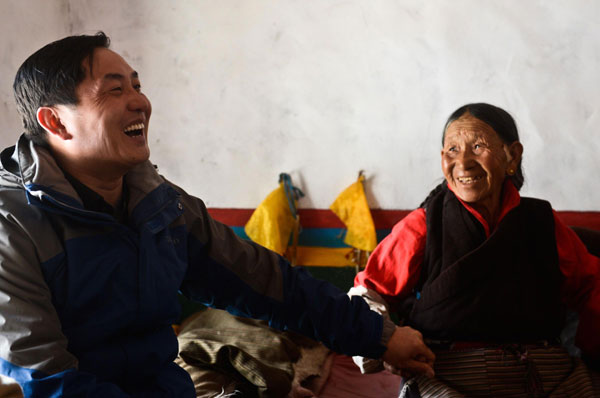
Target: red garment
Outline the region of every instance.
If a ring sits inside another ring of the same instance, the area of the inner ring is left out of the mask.
[[[413,211],[395,225],[390,234],[379,244],[371,255],[366,268],[355,277],[355,286],[361,285],[377,292],[384,297],[394,312],[397,303],[411,293],[419,278],[424,255],[426,239],[426,217],[424,209],[420,208]],[[573,230],[567,227],[558,217],[554,210],[555,232],[560,269],[564,278],[561,290],[562,299],[565,304],[579,313],[579,325],[576,338],[576,344],[584,353],[593,357],[600,357],[600,258],[591,255]],[[520,195],[512,183],[508,182],[504,185],[501,213],[495,225],[511,210],[520,203]],[[483,226],[488,237],[490,233],[489,225],[480,213],[466,203],[460,202],[476,217]]]

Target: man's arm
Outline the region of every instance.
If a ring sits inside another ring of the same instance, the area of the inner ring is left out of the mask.
[[[435,355],[424,343],[421,333],[409,327],[396,327],[387,345],[387,349],[383,356],[380,360],[365,358],[361,356],[352,357],[354,361],[361,370],[362,373],[372,373],[380,371],[385,368],[395,373],[402,374],[403,371],[415,374],[426,374],[430,376],[434,376],[433,367],[433,363],[435,359]],[[392,323],[386,301],[375,291],[361,285],[353,287],[349,290],[348,295],[353,296],[360,296],[366,301],[372,310],[382,315],[384,322]]]
[[[227,310],[233,314],[267,320],[272,327],[284,330],[289,329],[306,335],[320,341],[333,350],[348,355],[361,355],[379,359],[387,350],[389,358],[396,365],[405,366],[406,354],[426,354],[428,350],[421,341],[420,347],[413,338],[405,343],[413,347],[406,352],[407,347],[399,339],[400,335],[395,334],[395,325],[385,324],[381,316],[370,310],[364,299],[357,297],[351,298],[331,284],[311,277],[302,267],[293,268],[282,257],[254,243],[242,240],[229,228],[211,219],[200,199],[192,198],[181,191],[188,227],[189,268],[181,290],[187,296],[210,306]],[[397,336],[391,341],[392,334]]]
[[[28,235],[12,216],[8,215],[0,217],[0,372],[5,375],[14,379],[20,384],[25,397],[76,396],[99,397],[129,397],[113,384],[97,382],[95,376],[77,370],[78,363],[76,358],[67,351],[67,341],[61,330],[61,325],[51,300],[51,294],[43,277],[36,249]]]

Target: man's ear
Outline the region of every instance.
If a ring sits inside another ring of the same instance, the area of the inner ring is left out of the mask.
[[[37,111],[37,120],[41,127],[53,136],[54,136],[63,140],[68,140],[72,138],[72,137],[67,131],[64,125],[62,124],[58,110],[54,107],[40,107]]]

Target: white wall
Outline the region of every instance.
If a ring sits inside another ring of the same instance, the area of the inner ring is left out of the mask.
[[[167,177],[205,200],[210,207],[255,207],[276,185],[279,172],[288,171],[308,196],[299,203],[302,208],[327,208],[341,190],[354,181],[360,168],[366,170],[371,207],[411,209],[441,180],[439,158],[441,129],[448,114],[466,102],[485,101],[504,107],[516,118],[524,145],[525,194],[548,199],[559,210],[600,210],[600,24],[600,1],[583,0],[488,0],[402,0],[327,1],[319,0],[94,1],[0,0],[0,99],[1,145],[13,144],[21,129],[11,92],[12,78],[25,57],[46,43],[69,34],[91,34],[103,29],[112,39],[112,48],[123,55],[140,73],[144,90],[154,104],[150,137],[153,160]]]

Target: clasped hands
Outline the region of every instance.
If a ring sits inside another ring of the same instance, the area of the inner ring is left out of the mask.
[[[406,377],[423,374],[433,378],[434,375],[433,364],[435,360],[435,354],[425,345],[421,332],[406,326],[396,328],[387,345],[387,349],[383,355],[384,367],[393,373]]]

